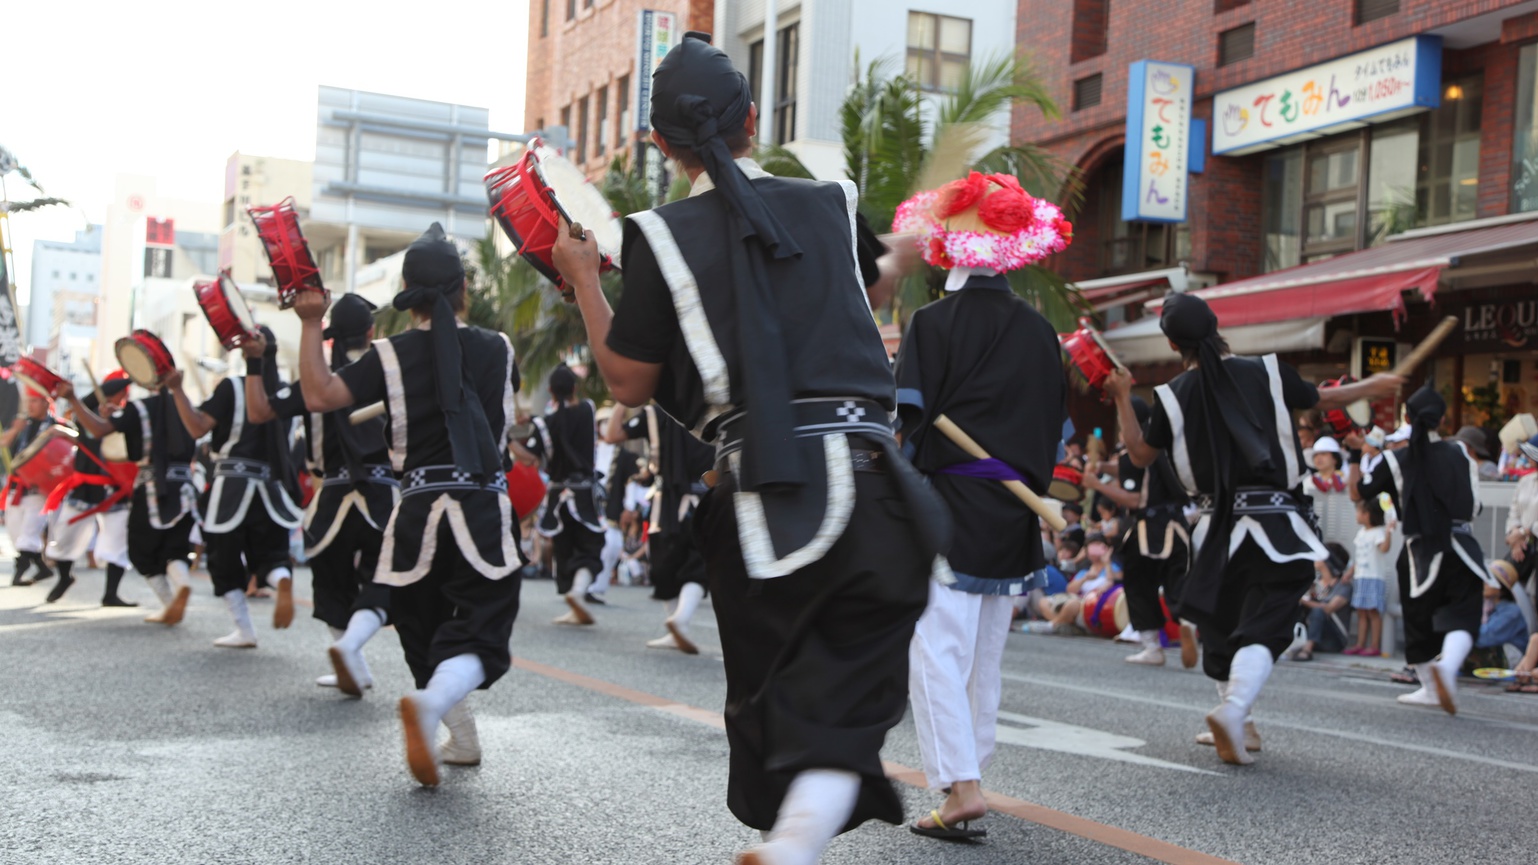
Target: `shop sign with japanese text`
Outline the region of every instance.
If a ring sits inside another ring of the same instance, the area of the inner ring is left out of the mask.
[[[1192,146],[1191,117],[1194,69],[1186,65],[1145,60],[1133,63],[1130,68],[1122,206],[1122,220],[1177,223],[1186,221],[1189,178],[1189,159]]]
[[[1440,104],[1442,38],[1424,34],[1215,94],[1213,98],[1213,154],[1236,156],[1317,137],[1434,108]]]

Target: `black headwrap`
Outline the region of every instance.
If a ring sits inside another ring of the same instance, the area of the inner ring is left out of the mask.
[[[1438,428],[1446,412],[1446,404],[1442,397],[1428,383],[1407,400],[1406,410],[1411,422],[1411,434],[1408,451],[1411,470],[1408,474],[1408,488],[1405,494],[1405,533],[1407,537],[1420,536],[1420,549],[1427,558],[1446,551],[1450,548],[1453,517],[1436,491],[1438,483],[1430,458],[1430,433]],[[1446,482],[1456,483],[1458,479],[1450,479]]]
[[[1252,469],[1270,468],[1270,448],[1263,429],[1249,408],[1236,382],[1223,364],[1217,317],[1205,301],[1190,294],[1175,294],[1165,300],[1159,324],[1167,338],[1184,351],[1197,351],[1198,366],[1194,371],[1199,385],[1207,441],[1213,450],[1213,511],[1207,538],[1191,571],[1214,586],[1227,565],[1234,507],[1231,462],[1237,455]],[[1216,601],[1216,591],[1187,592],[1184,604],[1199,613],[1210,613]]]
[[[358,294],[343,294],[331,307],[330,324],[323,332],[324,337],[332,340],[331,368],[335,372],[350,363],[349,353],[364,346],[373,323],[373,316],[377,306]],[[367,476],[363,461],[363,447],[361,436],[365,427],[382,430],[385,420],[381,417],[372,419],[360,425],[352,424],[347,410],[334,413],[339,444],[354,488],[362,488]]]
[[[800,255],[801,250],[736,163],[723,137],[742,130],[753,102],[750,85],[724,52],[710,44],[710,35],[691,31],[668,53],[653,75],[651,124],[668,144],[692,149],[728,206],[735,234],[746,242],[746,249],[734,245],[725,250],[731,261],[744,374],[743,394],[749,408],[739,487],[753,491],[775,485],[800,485],[804,480],[793,434],[791,395],[786,373],[783,338],[774,294],[767,277],[764,258],[752,241],[777,260]]]
[[[478,481],[484,481],[500,468],[498,451],[478,397],[464,392],[465,372],[456,316],[447,296],[465,285],[465,272],[457,249],[446,237],[440,224],[436,222],[406,250],[402,271],[405,287],[391,302],[396,309],[407,310],[431,306],[431,334],[437,398],[444,415],[455,466],[469,472]]]

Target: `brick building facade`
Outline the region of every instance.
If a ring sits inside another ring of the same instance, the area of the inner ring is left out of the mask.
[[[1411,343],[1443,313],[1459,314],[1493,303],[1507,331],[1497,341],[1473,327],[1445,347],[1433,374],[1447,386],[1457,420],[1498,425],[1501,417],[1538,408],[1538,327],[1529,308],[1538,225],[1522,214],[1538,211],[1538,168],[1538,129],[1532,108],[1538,83],[1538,14],[1532,3],[1513,0],[1348,0],[1330,3],[1284,3],[1273,0],[1183,0],[1177,3],[1021,0],[1016,34],[1064,112],[1055,122],[1021,109],[1012,118],[1012,138],[1044,147],[1074,169],[1081,191],[1074,245],[1053,264],[1066,278],[1080,285],[1110,336],[1148,316],[1163,291],[1208,288],[1203,295],[1247,299],[1242,313],[1214,302],[1226,329],[1243,322],[1250,352],[1277,350],[1317,380],[1358,370],[1362,337]],[[1278,146],[1245,155],[1214,154],[1214,96],[1420,35],[1436,48],[1441,70],[1435,106],[1276,141]],[[1204,169],[1189,176],[1187,220],[1179,225],[1123,221],[1120,216],[1131,64],[1140,59],[1190,65],[1195,70],[1192,118],[1206,123]],[[1145,383],[1167,380],[1179,367],[1164,346],[1144,347],[1135,370]],[[1344,303],[1346,294],[1364,294],[1370,273],[1401,273],[1416,261],[1429,268],[1401,287],[1372,283],[1372,300]],[[1083,399],[1080,425],[1111,425],[1107,416]],[[1157,338],[1146,320],[1137,332]]]
[[[715,0],[531,0],[524,128],[534,130],[564,125],[575,145],[566,153],[591,174],[601,173],[617,154],[631,153],[634,144],[638,23],[639,12],[644,9],[674,13],[679,16],[679,34],[688,29],[711,30]]]

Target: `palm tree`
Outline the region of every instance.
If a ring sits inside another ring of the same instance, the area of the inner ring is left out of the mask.
[[[890,60],[878,60],[856,70],[856,81],[840,109],[847,173],[861,191],[861,210],[874,227],[890,226],[898,204],[920,189],[933,188],[971,171],[1014,174],[1031,194],[1052,198],[1066,194],[1065,210],[1071,210],[1081,197],[1072,171],[1052,154],[1030,145],[1000,145],[979,153],[1002,114],[1012,106],[1026,106],[1050,120],[1061,115],[1027,59],[1005,54],[988,58],[966,69],[955,90],[943,97],[931,113],[926,108],[916,81],[904,74],[893,74]],[[1074,319],[1091,311],[1079,295],[1051,270],[1035,265],[1010,275],[1015,290],[1038,307],[1059,330],[1070,330]],[[900,325],[911,311],[940,295],[944,273],[930,268],[905,280],[885,314]]]

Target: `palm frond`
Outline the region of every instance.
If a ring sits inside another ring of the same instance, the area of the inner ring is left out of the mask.
[[[816,179],[811,171],[794,152],[781,145],[767,145],[758,147],[755,153],[755,159],[765,171],[778,177],[809,179]]]
[[[9,201],[0,203],[0,208],[9,213],[21,213],[39,210],[45,207],[61,205],[66,206],[72,206],[68,200],[54,197],[41,197],[26,201]]]

